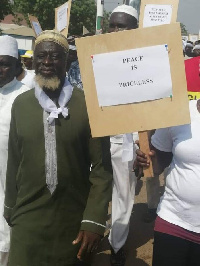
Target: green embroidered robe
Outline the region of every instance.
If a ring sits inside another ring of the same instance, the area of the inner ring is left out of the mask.
[[[68,104],[69,115],[66,119],[61,115],[55,120],[57,160],[57,170],[58,184],[55,191],[52,195],[47,188],[45,170],[45,149],[43,115],[43,110],[35,96],[32,90],[18,97],[13,104],[8,151],[8,159],[4,215],[10,217],[12,226],[11,246],[9,260],[9,266],[63,266],[75,263],[79,246],[73,246],[72,242],[80,230],[86,230],[103,235],[107,216],[108,203],[111,198],[112,180],[112,170],[110,158],[109,138],[92,138],[88,118],[83,91],[74,88],[72,96]]]

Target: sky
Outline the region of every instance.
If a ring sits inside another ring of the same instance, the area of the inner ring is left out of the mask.
[[[186,27],[189,33],[194,34],[198,34],[200,29],[200,0],[179,0],[178,20],[178,21],[183,23]],[[123,0],[104,0],[105,4],[105,9],[109,11],[113,10],[118,4],[122,4],[123,2]]]

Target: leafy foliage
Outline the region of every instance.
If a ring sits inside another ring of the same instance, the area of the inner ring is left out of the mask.
[[[28,23],[28,13],[33,15],[37,17],[40,23],[43,30],[49,29],[53,29],[55,26],[55,8],[65,3],[67,0],[28,0],[30,1],[24,0],[14,0],[14,11],[23,14]],[[83,25],[91,32],[95,32],[96,18],[96,5],[94,0],[76,0],[72,2],[70,22],[69,29],[69,33],[74,35],[78,35],[82,34]]]
[[[182,23],[181,24],[181,33],[183,36],[187,36],[188,34],[188,32],[185,25]]]
[[[11,9],[11,5],[9,1],[7,0],[1,0],[0,5],[0,21],[4,19],[5,16],[12,13]]]
[[[111,14],[111,12],[108,12],[104,10],[104,14],[103,25],[103,33],[107,33],[109,28],[109,22]]]
[[[70,34],[80,35],[82,32],[83,26],[85,26],[89,31],[90,32],[94,33],[95,32],[96,24],[96,5],[94,0],[77,0],[72,3],[70,22],[69,29]]]

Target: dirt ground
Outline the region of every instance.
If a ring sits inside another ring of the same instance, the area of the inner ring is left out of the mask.
[[[153,237],[153,232],[154,222],[150,223],[144,223],[143,219],[147,211],[146,196],[146,187],[145,180],[140,180],[137,185],[136,190],[135,204],[134,204],[130,222],[130,230],[128,238],[125,247],[126,256],[127,258],[125,266],[151,266],[152,264]],[[107,237],[105,237],[102,242],[96,255],[94,256],[92,266],[110,266],[110,251]]]

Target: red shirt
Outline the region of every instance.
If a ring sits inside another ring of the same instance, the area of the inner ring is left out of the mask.
[[[158,216],[156,219],[155,223],[155,227],[154,230],[161,233],[164,233],[190,241],[195,243],[200,244],[200,233],[197,233],[189,231],[183,228],[168,222],[164,220]]]
[[[188,91],[195,92],[200,92],[200,57],[194,57],[194,58],[183,61],[185,62],[185,68],[187,83],[187,87]]]

